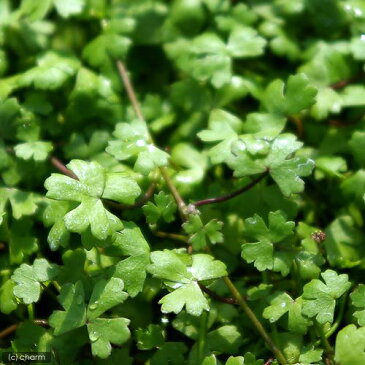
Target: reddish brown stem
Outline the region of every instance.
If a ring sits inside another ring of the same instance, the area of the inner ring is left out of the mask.
[[[359,73],[351,78],[350,78],[346,80],[342,80],[335,83],[329,86],[333,89],[336,90],[337,90],[341,89],[354,82],[359,81],[359,78],[360,80],[362,76],[362,72]]]
[[[359,122],[359,120],[351,121],[347,121],[345,122],[340,120],[330,119],[328,122],[329,125],[333,127],[340,128],[350,127]]]
[[[214,292],[200,283],[199,284],[199,285],[202,291],[209,295],[212,298],[220,302],[228,304],[239,305],[238,301],[235,299],[230,297],[226,298],[219,295]]]
[[[355,120],[350,121],[346,121],[336,120],[332,119],[328,120],[328,124],[333,127],[341,128],[344,127],[350,127],[362,121],[365,115],[365,113],[361,113],[360,117],[355,119]]]
[[[142,113],[131,82],[126,69],[124,65],[121,61],[116,62],[119,73],[124,85],[131,103],[135,113],[140,120],[144,120]]]
[[[15,324],[11,325],[0,332],[0,339],[2,339],[6,337],[10,334],[14,332],[17,328],[19,324]]]
[[[218,197],[201,200],[191,204],[192,205],[196,207],[205,205],[210,204],[223,202],[233,198],[251,189],[252,188],[267,176],[268,172],[269,171],[266,171],[257,178],[245,186],[231,193]]]
[[[69,169],[57,158],[53,156],[49,158],[51,159],[50,160],[51,164],[58,170],[65,175],[66,175],[74,179],[78,180],[78,177]]]
[[[337,82],[331,85],[331,88],[335,90],[337,90],[343,88],[348,85],[351,81],[352,80],[344,80]]]
[[[11,325],[0,332],[0,339],[2,339],[6,337],[12,333],[16,331],[17,327],[22,323],[20,322],[21,323],[13,324]],[[44,327],[49,325],[47,320],[43,319],[36,319],[33,321],[36,325],[37,324]]]

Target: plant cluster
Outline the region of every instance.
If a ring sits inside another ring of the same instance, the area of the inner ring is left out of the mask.
[[[361,0],[23,0],[0,0],[0,351],[50,351],[53,364],[240,365],[286,364],[315,365],[363,365],[365,361],[365,247],[364,243],[365,177],[365,92],[363,71],[365,58],[365,3]]]

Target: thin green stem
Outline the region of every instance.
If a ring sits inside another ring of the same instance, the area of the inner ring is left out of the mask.
[[[335,321],[331,327],[325,334],[325,336],[327,339],[336,331],[340,324],[342,320],[344,314],[346,301],[347,301],[347,297],[348,293],[346,293],[340,300],[340,306],[339,310],[338,315]]]
[[[208,317],[208,313],[204,310],[200,318],[199,332],[198,335],[197,353],[198,361],[197,363],[201,364],[203,362],[206,351],[206,339],[207,333]]]
[[[8,276],[13,272],[9,269],[2,269],[4,270],[0,270],[0,276]]]
[[[324,332],[323,328],[321,328],[320,331],[320,335],[322,343],[327,353],[327,354],[331,354],[332,357],[333,351],[332,346],[330,344]]]
[[[55,287],[58,292],[62,291],[61,290],[61,287],[57,281],[52,281],[53,286]]]
[[[301,289],[303,287],[298,265],[297,261],[294,258],[293,261],[293,271],[295,278],[295,280],[293,280],[293,288],[298,295],[300,295]]]
[[[163,238],[168,238],[186,243],[188,242],[188,237],[184,235],[167,232],[159,231],[154,231],[153,234],[158,237]]]
[[[322,326],[318,324],[316,326],[320,336],[321,340],[321,341],[330,364],[333,365],[335,364],[334,361],[333,357],[334,351],[328,340],[324,331],[323,326]]]
[[[242,309],[248,317],[264,340],[275,355],[280,364],[283,365],[287,364],[287,360],[281,351],[276,345],[260,322],[243,297],[239,292],[228,276],[223,278],[223,279],[233,296],[237,301]]]
[[[28,305],[27,304],[28,318],[30,321],[34,321],[34,307],[33,303]]]
[[[330,338],[332,335],[338,328],[343,318],[344,312],[346,307],[346,303],[348,295],[348,293],[346,293],[340,300],[340,304],[339,311],[337,317],[335,321],[327,332],[325,332],[325,335],[324,335],[326,339]],[[321,340],[317,340],[319,341],[316,341],[315,346],[319,346],[321,342]]]
[[[100,271],[103,270],[103,265],[101,259],[101,255],[99,250],[97,250],[96,253],[96,262],[95,262],[97,267]]]
[[[262,283],[264,284],[268,284],[269,282],[268,272],[266,271],[262,271],[261,275],[262,279]]]

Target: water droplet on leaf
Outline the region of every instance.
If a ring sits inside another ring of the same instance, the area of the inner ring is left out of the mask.
[[[89,309],[92,311],[96,309],[98,305],[98,301],[93,302],[95,303],[90,304]]]
[[[100,336],[100,334],[98,332],[94,331],[93,331],[89,333],[89,337],[92,342],[94,342],[98,340]]]

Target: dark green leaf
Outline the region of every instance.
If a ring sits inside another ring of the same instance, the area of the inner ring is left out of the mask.
[[[66,311],[61,311],[57,310],[53,312],[49,318],[49,325],[54,328],[54,335],[57,336],[82,326],[86,324],[86,316],[85,295],[83,286],[80,280],[75,285],[69,283],[63,285],[59,296],[59,301],[65,310]]]
[[[130,321],[124,318],[115,318],[111,319],[97,318],[90,321],[87,325],[89,336],[91,343],[92,354],[101,358],[106,359],[110,354],[112,349],[111,344],[120,345],[127,341],[130,336],[130,332],[128,328]]]

